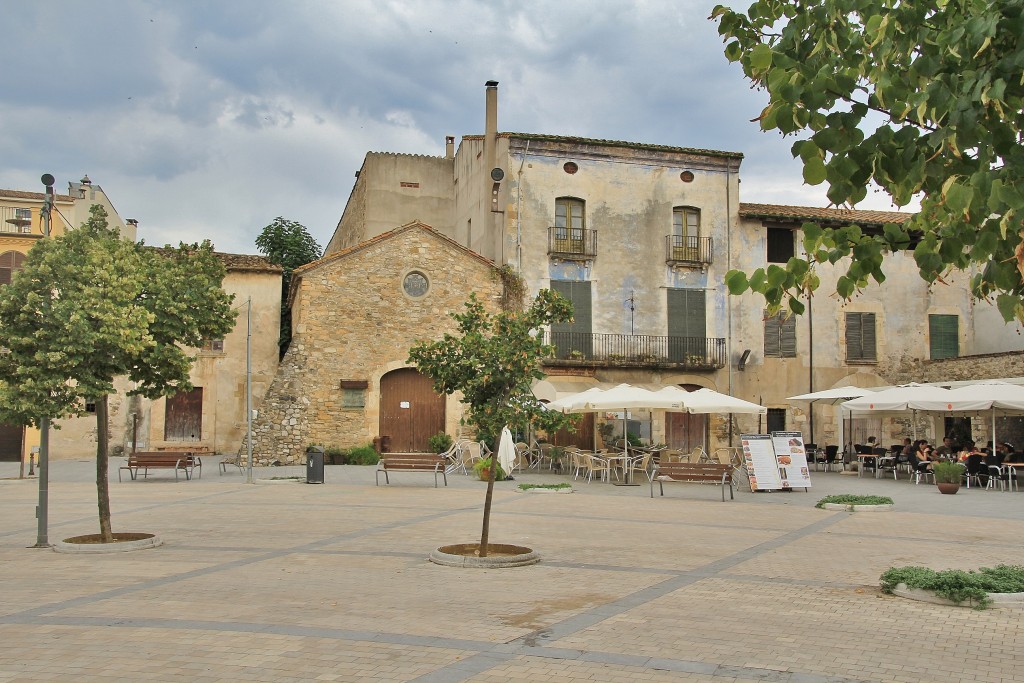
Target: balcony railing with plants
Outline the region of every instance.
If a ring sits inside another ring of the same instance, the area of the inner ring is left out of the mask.
[[[711,237],[705,237],[674,235],[666,235],[666,246],[667,250],[666,261],[670,263],[689,263],[703,265],[708,265],[712,263],[712,249],[713,245]]]
[[[712,370],[726,367],[726,347],[724,338],[580,333],[546,331],[544,340],[555,347],[555,354],[544,362],[550,365],[579,365],[609,367],[661,367]]]
[[[550,227],[548,233],[548,254],[562,258],[574,259],[589,259],[596,257],[596,248],[597,238],[596,231],[580,228]]]

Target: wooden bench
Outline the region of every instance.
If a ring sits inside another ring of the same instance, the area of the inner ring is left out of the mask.
[[[662,462],[657,468],[651,481],[651,497],[653,498],[654,483],[658,483],[662,497],[664,494],[663,483],[668,482],[699,483],[715,484],[722,486],[722,499],[724,503],[725,488],[729,487],[730,499],[734,499],[732,484],[734,468],[731,464],[709,463]]]
[[[390,484],[388,471],[413,471],[434,472],[435,488],[438,486],[436,476],[440,473],[444,479],[445,486],[447,486],[446,468],[447,460],[441,455],[430,453],[383,453],[375,474],[376,485],[379,485],[379,475],[382,471],[385,475],[386,483]]]
[[[199,475],[201,479],[201,460],[199,456],[189,452],[175,452],[163,451],[161,452],[137,452],[128,454],[126,464],[120,467],[118,473],[120,482],[122,479],[121,470],[128,470],[132,480],[136,480],[140,470],[144,478],[148,478],[148,469],[174,469],[176,481],[179,477],[179,471],[184,471],[187,480],[190,480],[195,469],[199,469]]]

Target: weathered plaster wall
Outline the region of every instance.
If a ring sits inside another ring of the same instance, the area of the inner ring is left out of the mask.
[[[435,339],[456,327],[448,314],[461,309],[471,291],[490,305],[497,305],[501,290],[494,265],[428,228],[419,224],[403,227],[353,249],[325,258],[302,273],[297,296],[302,305],[295,326],[295,337],[266,398],[255,427],[254,458],[259,464],[300,462],[309,443],[346,447],[367,444],[379,433],[380,378],[389,371],[407,366],[408,348],[419,339]],[[342,405],[341,380],[368,381],[364,408],[347,408]],[[402,290],[402,279],[412,269],[426,274],[431,285],[426,296],[414,300]],[[446,399],[446,430],[456,435],[463,408],[454,397]]]
[[[368,153],[352,193],[352,198],[325,252],[327,256],[410,222],[419,221],[435,227],[440,232],[451,235],[453,192],[453,161],[447,158],[404,154],[380,153]]]

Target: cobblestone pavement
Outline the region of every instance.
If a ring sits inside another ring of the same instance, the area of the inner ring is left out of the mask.
[[[373,468],[327,467],[326,484],[249,485],[236,469],[223,477],[209,458],[202,479],[177,482],[164,470],[148,480],[117,482],[115,461],[110,486],[115,530],[157,533],[166,544],[152,550],[102,555],[64,554],[26,547],[36,543],[36,480],[0,480],[0,681],[84,680],[243,681],[777,681],[832,683],[843,681],[1024,681],[1018,661],[1024,648],[1023,610],[974,610],[913,602],[879,593],[878,576],[893,564],[969,569],[1001,563],[1024,564],[1024,494],[974,489],[943,497],[932,486],[817,472],[810,492],[755,494],[738,490],[736,501],[721,502],[718,487],[676,484],[652,500],[648,488],[578,483],[572,496],[517,493],[515,482],[569,480],[558,475],[527,473],[496,487],[491,540],[530,546],[544,558],[539,565],[505,570],[462,569],[432,565],[425,557],[436,546],[478,540],[485,484],[457,474],[438,490],[427,473],[396,473],[390,486],[373,486]],[[51,468],[49,541],[97,531],[95,489],[91,463],[57,461]],[[895,498],[896,511],[851,514],[814,509],[815,501],[830,493],[875,493]],[[268,468],[255,478],[303,473],[301,468]],[[17,476],[16,464],[0,463],[0,478]]]

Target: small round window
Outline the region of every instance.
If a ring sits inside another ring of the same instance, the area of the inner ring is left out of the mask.
[[[425,274],[419,271],[411,271],[404,276],[402,285],[404,293],[413,298],[420,298],[426,295],[429,289],[429,281]]]
[[[693,181],[695,176],[691,171],[683,171],[680,175],[680,179],[684,182],[689,183]]]
[[[563,170],[568,174],[575,174],[579,169],[578,165],[574,162],[566,162],[563,166]]]

